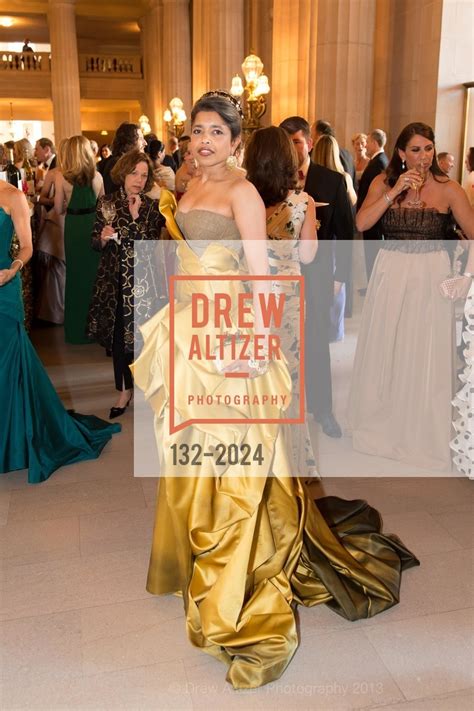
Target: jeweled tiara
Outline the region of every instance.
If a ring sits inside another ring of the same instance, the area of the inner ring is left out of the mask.
[[[228,101],[235,107],[239,114],[241,119],[245,117],[241,106],[240,101],[227,91],[223,90],[214,90],[205,93],[200,97],[199,101],[206,98],[216,96],[224,99]]]

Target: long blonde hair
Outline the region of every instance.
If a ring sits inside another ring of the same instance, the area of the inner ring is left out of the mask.
[[[73,185],[78,185],[82,186],[91,185],[95,175],[96,169],[95,159],[88,139],[81,135],[77,135],[70,138],[61,143],[58,159],[58,165],[65,179]]]
[[[340,157],[339,145],[334,137],[327,135],[322,135],[318,140],[313,150],[312,158],[314,162],[327,168],[345,175],[345,171],[341,162]]]
[[[14,152],[14,163],[23,163],[26,159],[31,160],[33,156],[34,149],[30,142],[27,138],[24,138],[14,142],[13,150]]]

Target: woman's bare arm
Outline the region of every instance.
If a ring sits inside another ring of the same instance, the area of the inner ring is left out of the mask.
[[[66,212],[65,200],[64,179],[62,173],[57,169],[54,182],[55,186],[54,205],[55,210],[60,216]]]
[[[32,255],[32,241],[30,215],[28,204],[25,196],[21,191],[12,189],[5,195],[14,227],[20,246],[20,250],[8,269],[0,270],[0,286],[7,283],[13,279],[17,272],[28,262]]]
[[[304,264],[312,262],[316,254],[318,247],[316,223],[316,212],[315,203],[312,197],[308,195],[308,205],[300,236],[300,241],[298,247],[300,261]]]

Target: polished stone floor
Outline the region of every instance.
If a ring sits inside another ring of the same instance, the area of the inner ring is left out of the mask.
[[[311,425],[323,477],[314,492],[367,499],[382,512],[386,530],[396,532],[421,559],[421,567],[404,573],[400,605],[373,619],[350,624],[325,607],[299,610],[300,648],[281,680],[255,691],[234,692],[225,681],[225,667],[191,647],[185,636],[182,603],[178,597],[153,598],[144,590],[153,517],[156,479],[133,477],[133,410],[123,416],[123,432],[114,438],[98,461],[71,466],[55,473],[47,483],[28,487],[24,471],[0,477],[1,677],[1,709],[134,709],[179,710],[238,709],[306,710],[383,709],[387,711],[461,711],[473,708],[474,667],[473,662],[473,541],[474,483],[460,477],[399,477],[386,462],[372,462],[371,477],[362,477],[367,465],[351,451],[350,437],[332,441]],[[105,417],[114,397],[111,364],[98,346],[65,347],[61,328],[44,328],[33,333],[33,339],[64,402],[79,411]],[[354,343],[349,332],[345,342],[333,345],[336,410],[342,421],[347,364]],[[344,467],[349,472],[353,461],[356,477],[341,477]]]

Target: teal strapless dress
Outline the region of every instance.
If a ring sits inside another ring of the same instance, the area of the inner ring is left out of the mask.
[[[0,473],[28,468],[28,483],[38,483],[47,479],[57,469],[66,464],[97,458],[113,434],[120,431],[120,425],[107,422],[96,417],[67,412],[61,402],[23,327],[24,316],[19,275],[0,288],[0,397],[2,404],[0,411]],[[0,207],[0,269],[10,268],[11,260],[9,253],[13,231],[13,225],[10,216]]]

